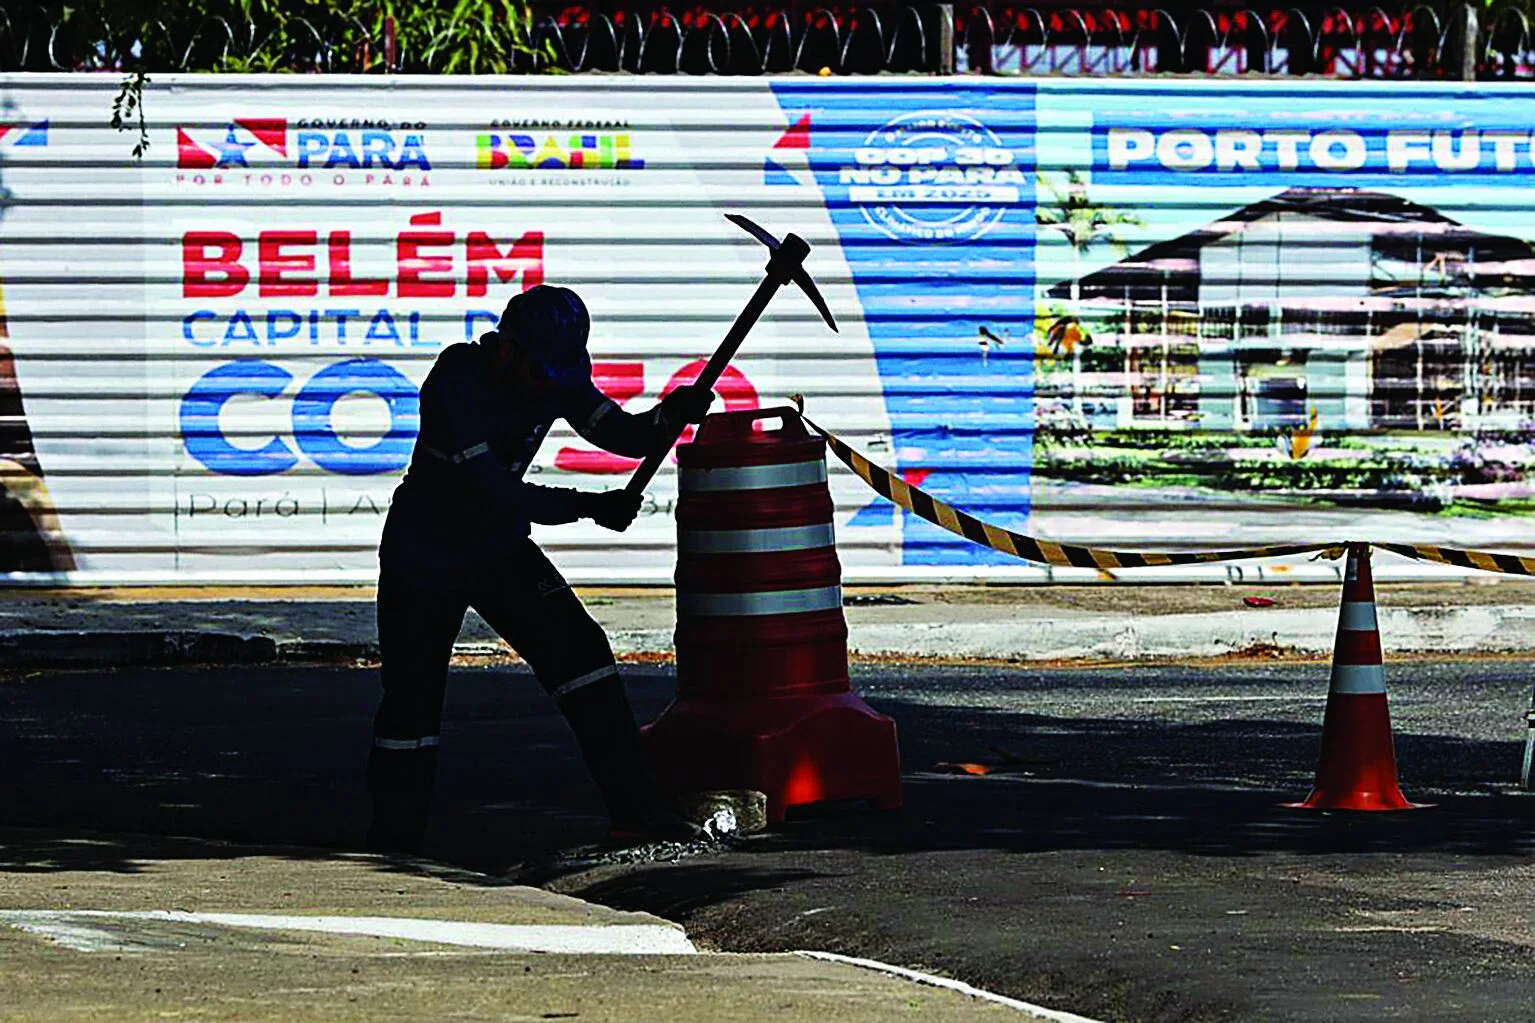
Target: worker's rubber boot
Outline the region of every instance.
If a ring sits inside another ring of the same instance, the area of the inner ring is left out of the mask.
[[[577,739],[589,769],[607,805],[613,839],[621,841],[657,840],[691,842],[707,838],[704,829],[681,815],[657,785],[643,746],[642,738],[621,679],[615,675],[579,689],[560,700],[560,706]]]
[[[419,852],[427,825],[436,770],[438,750],[434,747],[409,750],[372,749],[368,764],[367,782],[372,801],[372,818],[367,836],[367,849],[372,852],[413,854]]]

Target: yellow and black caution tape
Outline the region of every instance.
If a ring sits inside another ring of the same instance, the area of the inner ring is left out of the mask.
[[[1201,552],[1153,552],[1119,551],[1053,542],[1024,535],[986,522],[937,499],[876,464],[806,417],[805,422],[823,436],[839,459],[882,496],[922,518],[972,542],[1029,561],[1060,567],[1107,569],[1181,565],[1284,556],[1325,550],[1336,545],[1327,543],[1296,544]]]
[[[1523,557],[1517,555],[1476,550],[1460,549],[1434,545],[1415,545],[1391,543],[1373,543],[1375,547],[1418,560],[1431,561],[1452,566],[1515,575],[1535,576],[1535,558]]]
[[[1345,545],[1335,542],[1279,545],[1201,552],[1157,552],[1119,551],[1053,542],[1024,535],[983,521],[938,499],[897,477],[803,415],[803,402],[799,396],[792,396],[806,424],[823,436],[834,454],[876,492],[923,519],[979,545],[1025,560],[1057,566],[1099,569],[1153,567],[1277,557],[1316,552],[1316,557],[1340,558]],[[1535,577],[1535,559],[1502,553],[1437,546],[1371,542],[1371,546],[1411,558],[1464,568]]]

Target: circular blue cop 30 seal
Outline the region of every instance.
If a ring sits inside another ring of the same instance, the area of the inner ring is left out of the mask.
[[[1009,207],[1023,202],[1023,177],[1012,153],[995,133],[972,117],[954,111],[921,111],[897,117],[869,134],[854,154],[854,164],[843,169],[842,180],[849,185],[848,202],[858,206],[871,224],[895,240],[916,243],[962,243],[980,238],[1001,220]]]

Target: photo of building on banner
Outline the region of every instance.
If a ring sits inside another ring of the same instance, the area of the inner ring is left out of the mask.
[[[1524,182],[1535,163],[1527,101],[1490,90],[1453,108],[1419,102],[1403,90],[1351,87],[1347,96],[1203,83],[1105,89],[1041,85],[1040,285],[1033,342],[1038,367],[1035,528],[1086,543],[1144,539],[1151,535],[1198,544],[1299,541],[1353,535],[1477,546],[1525,546],[1535,536],[1535,350],[1535,217]]]

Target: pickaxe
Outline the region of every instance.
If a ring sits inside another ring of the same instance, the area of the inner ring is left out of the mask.
[[[771,299],[781,287],[792,282],[806,294],[826,323],[835,333],[838,329],[833,316],[803,265],[811,247],[797,235],[790,232],[781,242],[770,233],[743,215],[727,213],[726,218],[740,227],[767,247],[771,253],[763,279],[696,380],[697,384],[712,389]],[[634,495],[642,493],[682,433],[682,427],[665,430],[665,437],[637,469],[625,489]]]

